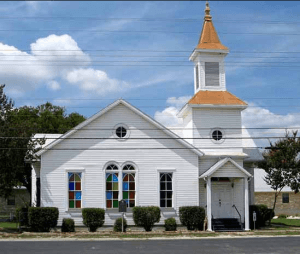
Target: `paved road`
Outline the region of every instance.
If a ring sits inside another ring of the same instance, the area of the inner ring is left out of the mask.
[[[204,254],[208,253],[213,254],[269,254],[300,254],[300,237],[274,237],[272,238],[246,238],[224,239],[208,239],[186,240],[140,240],[130,241],[126,240],[120,241],[41,241],[0,241],[0,253],[3,254],[32,254],[36,253],[41,254],[55,253],[72,254],[93,254],[97,253],[114,254],[125,254],[141,253],[150,254],[154,253],[161,254],[161,253],[168,254],[191,254],[195,253],[200,254]]]

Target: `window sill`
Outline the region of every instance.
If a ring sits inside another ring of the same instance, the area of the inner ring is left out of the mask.
[[[161,207],[160,209],[163,216],[167,218],[170,218],[176,216],[176,212],[175,208],[171,207],[165,208],[167,207]]]
[[[66,213],[72,214],[71,215],[76,217],[76,216],[80,217],[78,216],[82,216],[82,209],[81,208],[73,209],[72,208],[67,210],[66,209]]]

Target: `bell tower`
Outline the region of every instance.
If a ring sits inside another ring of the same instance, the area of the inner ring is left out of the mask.
[[[208,2],[206,2],[204,21],[202,30],[199,41],[196,47],[190,57],[190,61],[194,61],[194,91],[195,95],[199,90],[212,91],[226,91],[225,71],[224,64],[224,60],[226,56],[229,52],[229,49],[220,42],[218,35],[214,27],[210,13],[210,8]]]

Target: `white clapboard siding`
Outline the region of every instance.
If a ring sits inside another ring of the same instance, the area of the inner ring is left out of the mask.
[[[245,177],[245,173],[244,173],[234,165],[230,162],[227,162],[220,168],[215,172],[212,175],[212,177]]]
[[[207,194],[206,189],[205,185],[206,187],[206,182],[202,179],[200,179],[199,182],[199,194],[200,192],[199,199],[199,205],[206,209],[207,201]]]
[[[137,166],[136,179],[136,206],[143,206],[152,205],[159,206],[159,171],[173,171],[174,216],[178,211],[179,207],[185,205],[199,205],[198,174],[198,156],[189,149],[173,150],[169,149],[159,150],[145,150],[141,149],[131,150],[85,150],[91,148],[139,148],[168,148],[173,147],[186,148],[174,139],[155,139],[159,137],[171,138],[170,137],[129,109],[125,105],[120,104],[86,126],[69,137],[88,137],[93,139],[67,139],[55,146],[55,149],[81,148],[84,150],[52,150],[42,154],[41,186],[42,206],[52,206],[59,207],[59,225],[63,217],[70,217],[74,218],[76,225],[82,225],[82,219],[80,215],[68,212],[68,198],[67,171],[78,170],[83,172],[82,193],[83,207],[98,207],[103,208],[105,204],[105,181],[104,168],[107,163],[111,161],[122,166],[125,162],[132,162]],[[131,129],[129,139],[121,141],[115,139],[94,139],[104,137],[109,138],[114,138],[113,130],[97,130],[97,128],[112,129],[119,123],[124,123]],[[105,225],[112,225],[119,214],[109,214],[106,217]],[[154,139],[133,139],[135,137],[149,137]],[[132,217],[128,214],[129,224],[133,224]],[[166,218],[173,213],[165,213]],[[164,215],[160,221],[163,222]]]
[[[236,109],[221,109],[203,108],[201,109],[193,108],[193,127],[194,145],[204,151],[207,150],[207,147],[214,149],[220,148],[219,151],[224,147],[231,147],[225,151],[232,152],[242,152],[242,139],[238,139],[241,137],[241,114],[240,110]],[[211,138],[211,133],[213,128],[220,128],[225,135],[224,143],[214,142]],[[227,138],[238,138],[236,139],[225,139]]]

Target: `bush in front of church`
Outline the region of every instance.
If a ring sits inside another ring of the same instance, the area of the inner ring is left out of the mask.
[[[104,224],[105,213],[104,209],[98,208],[83,208],[82,211],[83,220],[83,224],[88,227],[90,232],[96,232],[96,230]]]
[[[180,221],[184,227],[185,226],[186,226],[188,230],[193,230],[197,229],[199,230],[203,230],[203,225],[205,217],[205,210],[203,207],[197,206],[184,206],[179,208],[179,213]]]
[[[137,206],[138,207],[133,207],[133,219],[136,226],[140,226],[144,228],[146,232],[147,231],[151,231],[155,223],[159,222],[160,220],[161,215],[160,212],[160,208],[156,206],[139,207]]]
[[[113,228],[115,232],[122,232],[122,218],[118,218],[118,220],[117,218],[114,224],[114,228]],[[124,217],[123,222],[124,233],[125,231],[126,233],[126,229],[128,225],[127,226],[127,221]]]
[[[57,222],[59,214],[58,208],[56,207],[30,207],[28,210],[28,214],[29,224],[33,232],[49,232],[51,228],[53,228],[57,226]]]
[[[75,223],[73,219],[69,218],[64,218],[62,222],[61,232],[75,232]]]
[[[169,218],[165,220],[165,225],[164,223],[165,231],[176,231],[177,229],[177,224],[175,218]]]

